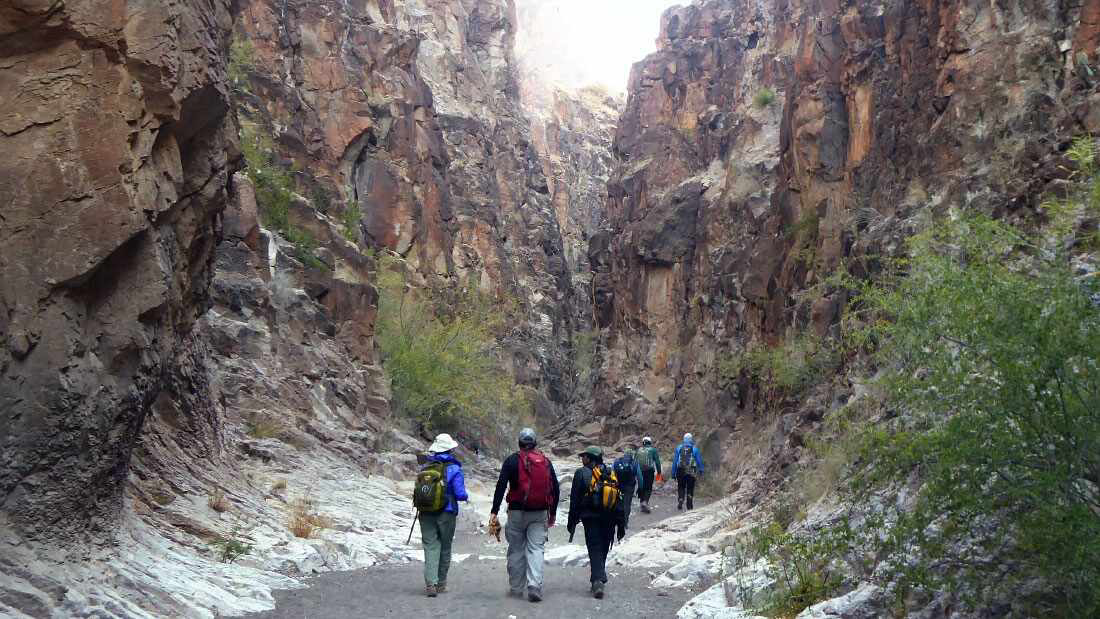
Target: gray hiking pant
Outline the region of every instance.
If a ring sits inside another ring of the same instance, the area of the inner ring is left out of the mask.
[[[511,591],[515,593],[524,593],[524,586],[542,591],[543,583],[544,546],[547,539],[547,510],[535,511],[508,510],[505,532],[508,544],[507,567]]]
[[[420,523],[424,553],[424,573],[426,585],[434,585],[446,582],[451,560],[451,550],[456,527],[457,513],[441,512],[429,514],[420,513]]]

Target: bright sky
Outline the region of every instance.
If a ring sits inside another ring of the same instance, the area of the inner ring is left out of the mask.
[[[547,78],[575,88],[599,82],[615,93],[625,91],[631,65],[657,49],[655,41],[659,33],[661,13],[670,6],[688,4],[692,0],[517,0],[521,24],[517,39],[518,51],[528,67],[544,73]]]

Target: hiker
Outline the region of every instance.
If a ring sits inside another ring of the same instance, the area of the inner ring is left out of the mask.
[[[427,463],[418,475],[414,496],[414,503],[418,509],[424,554],[424,574],[427,597],[433,597],[447,590],[447,575],[450,567],[452,543],[455,533],[458,510],[458,501],[468,501],[461,464],[451,453],[459,444],[448,434],[442,433],[437,436],[429,448]]]
[[[591,592],[596,599],[602,599],[607,581],[606,560],[613,542],[613,534],[621,541],[625,535],[626,526],[621,498],[613,470],[603,464],[603,452],[599,447],[591,446],[579,454],[582,466],[575,471],[572,484],[567,528],[571,543],[578,522],[583,523],[586,545],[590,563],[590,574]]]
[[[553,467],[548,458],[538,450],[535,432],[530,428],[523,428],[519,434],[518,441],[519,451],[508,456],[503,462],[494,495],[489,524],[490,530],[499,529],[498,512],[507,487],[508,516],[504,529],[508,544],[507,561],[510,589],[509,594],[515,597],[523,597],[525,584],[527,597],[532,602],[542,601],[544,547],[548,528],[554,526],[559,498],[559,483]]]
[[[638,497],[640,501],[640,508],[643,513],[650,513],[649,500],[652,494],[655,476],[662,474],[658,449],[652,446],[652,438],[647,436],[642,439],[642,446],[638,451],[636,457],[641,474],[638,490]]]
[[[677,479],[677,494],[678,500],[677,509],[682,510],[686,499],[687,510],[693,509],[693,496],[697,477],[704,474],[703,460],[699,449],[694,444],[692,433],[686,433],[681,444],[677,447],[674,457],[672,471],[673,477]]]
[[[624,450],[624,455],[614,461],[612,467],[618,480],[622,497],[624,516],[624,526],[629,527],[629,521],[634,494],[638,483],[641,478],[641,470],[635,456],[637,449],[636,444],[631,444]]]

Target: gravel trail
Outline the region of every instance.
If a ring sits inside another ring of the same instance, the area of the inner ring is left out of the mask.
[[[328,573],[306,580],[308,588],[275,592],[277,609],[248,616],[253,619],[336,619],[445,616],[458,619],[595,618],[672,618],[683,604],[695,594],[691,591],[672,589],[651,589],[647,586],[655,575],[642,570],[609,565],[609,581],[604,600],[595,600],[589,593],[588,566],[547,565],[545,571],[544,600],[540,604],[507,597],[506,545],[477,532],[469,520],[460,521],[460,530],[456,533],[453,554],[462,561],[452,564],[447,592],[431,599],[424,595],[422,563],[380,565],[364,570]],[[651,514],[642,514],[635,499],[628,536],[676,513],[674,485],[666,483],[653,497]],[[565,513],[563,508],[558,524],[550,532],[547,550],[566,544],[569,537],[564,527]],[[583,544],[583,527],[579,526],[573,542]]]

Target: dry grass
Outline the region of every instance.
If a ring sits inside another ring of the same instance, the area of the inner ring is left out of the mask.
[[[273,483],[271,487],[271,492],[275,493],[285,491],[288,486],[288,482],[286,478],[280,478]]]
[[[218,489],[208,497],[208,506],[215,511],[219,513],[224,513],[230,509],[231,505],[222,489]]]
[[[312,500],[306,496],[293,502],[288,521],[288,528],[295,537],[306,539],[313,537],[319,530],[332,527],[331,519],[316,512]]]
[[[247,423],[247,431],[249,435],[254,438],[261,439],[273,438],[275,439],[284,440],[288,433],[288,427],[282,422],[278,420],[257,415],[252,417]]]

